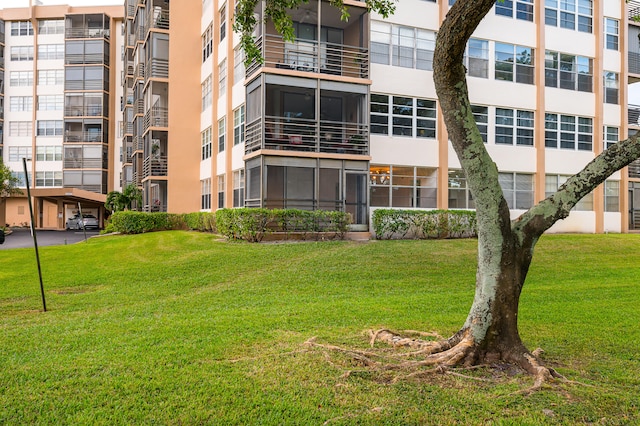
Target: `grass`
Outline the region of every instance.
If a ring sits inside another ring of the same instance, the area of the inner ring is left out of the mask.
[[[560,385],[526,397],[514,393],[532,384],[528,376],[502,374],[492,384],[447,375],[389,383],[382,377],[364,372],[343,377],[345,370],[357,368],[345,355],[303,350],[303,342],[315,335],[319,342],[364,349],[368,346],[362,330],[373,328],[435,330],[446,336],[456,331],[464,321],[473,297],[476,249],[474,240],[341,242],[282,244],[222,243],[209,234],[166,232],[95,238],[86,243],[40,249],[49,312],[42,313],[33,249],[0,251],[0,424],[324,424],[531,424],[640,424],[640,291],[638,279],[640,235],[599,235],[544,236],[539,245],[520,304],[520,331],[527,346],[545,348],[545,360],[568,377],[588,385]]]

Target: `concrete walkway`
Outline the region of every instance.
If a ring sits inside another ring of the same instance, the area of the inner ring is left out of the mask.
[[[64,231],[46,230],[37,230],[36,234],[38,243],[38,247],[58,245],[63,245],[76,243],[84,240],[84,235],[83,231],[68,230]],[[13,229],[13,233],[5,236],[5,243],[0,245],[0,250],[17,248],[34,247],[33,239],[29,228],[22,228],[20,229]],[[87,238],[99,234],[99,231],[93,230],[86,232]]]

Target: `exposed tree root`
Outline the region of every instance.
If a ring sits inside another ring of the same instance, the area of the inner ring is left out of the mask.
[[[580,383],[568,380],[554,369],[543,364],[539,357],[544,351],[539,348],[530,352],[523,346],[503,354],[482,352],[468,333],[458,333],[447,340],[433,332],[425,333],[412,330],[405,332],[415,336],[436,338],[438,340],[429,340],[401,335],[386,329],[368,331],[369,343],[373,349],[369,350],[348,349],[333,345],[318,343],[314,337],[305,342],[305,346],[318,348],[331,352],[340,352],[358,363],[363,369],[349,369],[340,378],[345,378],[358,373],[380,373],[386,382],[394,383],[400,381],[425,378],[437,375],[447,375],[480,382],[496,382],[498,376],[492,377],[482,377],[461,373],[465,371],[487,368],[502,372],[506,369],[529,373],[534,379],[533,385],[515,393],[525,395],[540,391],[546,385],[553,383],[576,384]],[[392,347],[394,351],[390,353],[382,348],[376,347],[376,343],[382,343]],[[332,366],[339,366],[327,358]]]

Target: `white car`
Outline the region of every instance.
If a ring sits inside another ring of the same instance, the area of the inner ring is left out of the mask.
[[[74,229],[78,230],[85,229],[99,229],[99,224],[98,220],[94,215],[88,214],[83,214],[82,220],[78,214],[66,220],[66,229]]]

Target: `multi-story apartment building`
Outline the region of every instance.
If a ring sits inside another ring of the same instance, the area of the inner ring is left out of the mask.
[[[90,212],[102,217],[107,192],[114,189],[114,176],[119,170],[117,122],[120,111],[117,100],[120,96],[121,45],[122,7],[92,7],[42,6],[37,2],[34,6],[0,10],[2,38],[2,103],[0,151],[4,161],[25,185],[24,157],[28,159],[27,174],[34,198],[36,227],[63,228],[66,219],[78,211],[80,202],[85,213]],[[26,196],[8,198],[0,208],[1,224],[19,225],[30,222]]]
[[[235,6],[227,0],[124,0],[122,103],[122,173],[113,173],[116,188],[134,183],[144,190],[143,210],[186,212],[238,206],[342,210],[352,213],[356,229],[367,229],[371,209],[386,207],[409,208],[475,208],[458,161],[449,143],[432,80],[432,61],[436,30],[454,0],[402,0],[388,20],[367,12],[363,1],[345,0],[351,18],[345,22],[327,1],[312,0],[291,13],[296,41],[284,41],[264,15],[264,1],[254,10],[259,22],[255,35],[265,61],[245,66],[238,35],[231,30]],[[640,49],[635,35],[639,32],[630,16],[636,13],[636,2],[593,0],[542,1],[516,0],[496,4],[469,41],[465,60],[473,110],[488,149],[500,171],[500,181],[514,217],[556,189],[608,145],[627,135],[628,124],[626,82],[640,81],[640,69],[632,68]],[[615,174],[578,205],[568,218],[553,227],[556,232],[623,232],[640,226],[640,167],[633,166]],[[117,143],[112,129],[108,140]],[[117,14],[104,12],[114,20]]]

